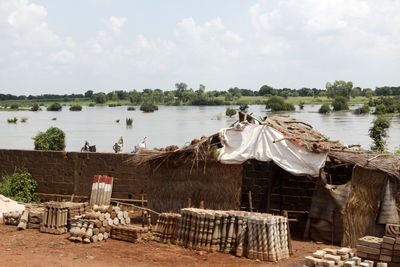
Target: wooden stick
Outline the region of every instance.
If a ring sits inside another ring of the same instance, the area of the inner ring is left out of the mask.
[[[116,201],[112,201],[112,202],[122,205],[134,207],[139,209],[148,211],[158,215],[162,214],[161,213],[154,211],[150,209],[134,205],[135,204],[124,203]]]
[[[252,195],[251,191],[249,191],[248,194],[249,200],[249,204],[250,212],[253,212]]]

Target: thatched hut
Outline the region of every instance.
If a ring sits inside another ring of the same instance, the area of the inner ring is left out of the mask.
[[[219,133],[188,146],[171,152],[147,151],[135,159],[136,163],[148,165],[153,171],[148,194],[149,207],[162,211],[176,210],[186,206],[189,198],[195,207],[203,200],[205,208],[222,209],[250,209],[262,212],[279,213],[287,211],[292,219],[291,228],[295,237],[300,235],[315,240],[346,245],[355,246],[358,238],[367,234],[382,235],[385,224],[399,222],[398,210],[399,202],[397,195],[397,179],[400,179],[400,157],[378,154],[369,151],[352,149],[337,141],[332,141],[316,131],[309,125],[287,116],[259,118],[240,112],[238,121],[230,128],[222,129]]]

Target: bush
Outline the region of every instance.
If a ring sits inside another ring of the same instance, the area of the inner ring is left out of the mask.
[[[330,113],[331,111],[330,105],[325,103],[325,104],[322,105],[318,111],[318,113],[325,114]]]
[[[126,109],[129,111],[134,111],[135,109],[135,107],[134,106],[130,106]]]
[[[145,103],[140,106],[140,110],[144,112],[153,112],[157,110],[158,110],[158,106],[155,105],[151,103]]]
[[[7,119],[7,122],[10,123],[15,123],[19,120],[15,117],[12,119]]]
[[[119,123],[121,121],[118,119],[117,118],[116,123]]]
[[[41,110],[39,105],[38,104],[34,104],[31,108],[30,110],[33,111],[37,111]]]
[[[133,120],[132,118],[126,118],[126,125],[128,126],[132,126]]]
[[[240,104],[239,106],[239,110],[243,112],[247,112],[248,108],[249,108],[248,104]]]
[[[304,108],[305,102],[301,101],[300,101],[298,105],[301,110],[305,109]]]
[[[332,105],[334,111],[347,110],[349,109],[348,104],[347,105],[348,99],[346,97],[342,96],[339,96],[335,97],[331,105]]]
[[[72,105],[69,110],[72,111],[81,111],[82,110],[82,106],[78,105]]]
[[[368,104],[364,104],[362,107],[355,109],[354,113],[357,114],[368,114],[370,112],[370,108]]]
[[[108,107],[116,107],[118,105],[114,104],[109,104]]]
[[[277,96],[273,96],[269,98],[266,103],[266,109],[272,109],[270,110],[274,112],[277,111],[294,111],[295,109],[294,105],[285,102],[284,99],[284,98]]]
[[[54,117],[50,120],[54,120],[54,121],[58,118]]]
[[[24,202],[37,201],[37,197],[34,192],[37,187],[37,182],[33,179],[31,174],[29,172],[20,170],[16,170],[11,176],[3,176],[0,185],[0,194],[15,200],[16,201]]]
[[[373,125],[369,130],[369,135],[372,139],[373,141],[373,145],[372,143],[371,148],[374,152],[375,151],[382,153],[385,150],[386,146],[386,142],[384,139],[388,136],[387,131],[389,129],[390,125],[390,120],[386,118],[382,117],[379,117],[373,121]]]
[[[51,104],[51,105],[47,107],[47,111],[59,111],[63,108],[62,107],[59,103],[55,103]]]
[[[33,138],[34,142],[34,149],[37,150],[53,150],[60,151],[65,149],[65,133],[61,130],[58,128],[54,127],[50,127],[46,132],[40,132]]]
[[[10,105],[10,109],[18,109],[19,107],[19,105],[15,103],[14,103]]]
[[[226,110],[225,114],[227,114],[225,115],[231,117],[237,113],[236,110],[228,107]]]
[[[21,119],[21,122],[24,123],[29,119],[25,117]]]
[[[94,103],[90,103],[89,106],[90,107],[94,107],[96,105]]]

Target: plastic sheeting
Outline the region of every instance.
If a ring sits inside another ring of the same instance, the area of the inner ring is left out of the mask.
[[[250,124],[241,123],[232,128],[226,128],[221,130],[219,134],[223,147],[220,152],[219,161],[225,164],[240,164],[250,159],[255,159],[261,161],[272,161],[285,170],[295,175],[309,175],[315,177],[319,177],[319,171],[324,165],[327,155],[326,153],[312,153],[298,143],[291,140],[287,140],[284,134],[266,125]]]

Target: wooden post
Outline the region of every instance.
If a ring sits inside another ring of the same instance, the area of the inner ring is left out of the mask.
[[[141,194],[141,206],[144,207],[144,196],[145,195]]]
[[[290,227],[289,223],[288,212],[287,210],[284,210],[282,214],[282,215],[288,219],[287,225],[288,241],[289,255],[293,255],[293,251],[291,239]]]
[[[249,200],[249,204],[250,212],[253,212],[252,195],[251,191],[249,191],[248,194]]]
[[[204,209],[204,200],[201,200],[200,203],[200,207],[198,208],[203,209]]]
[[[191,206],[191,198],[188,198],[188,208],[192,207]]]

